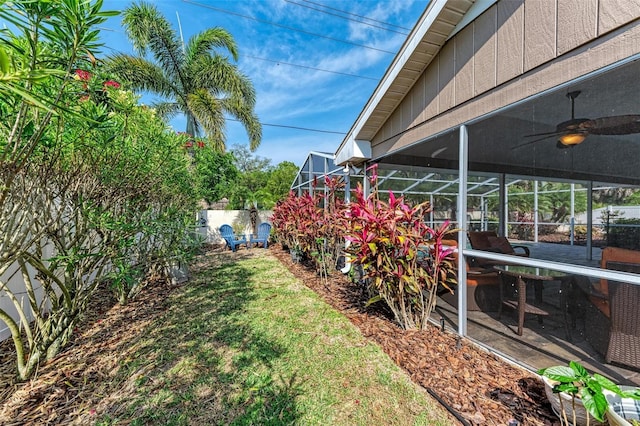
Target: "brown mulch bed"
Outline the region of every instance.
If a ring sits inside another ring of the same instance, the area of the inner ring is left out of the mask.
[[[153,282],[132,301],[125,305],[118,305],[112,293],[107,287],[99,288],[91,301],[84,318],[74,331],[74,337],[55,358],[42,364],[32,380],[22,383],[17,382],[15,376],[15,351],[10,338],[0,343],[0,424],[5,426],[42,425],[81,425],[94,423],[98,405],[106,403],[114,379],[113,374],[120,368],[122,360],[135,355],[129,352],[135,342],[145,336],[143,331],[168,308],[168,297],[180,286],[163,281]]]
[[[380,345],[386,353],[417,382],[471,425],[507,425],[510,419],[516,419],[520,425],[560,425],[545,397],[542,382],[534,375],[502,360],[448,331],[443,333],[435,326],[423,331],[405,331],[394,325],[382,311],[363,309],[363,295],[356,285],[340,274],[333,274],[325,285],[311,268],[291,262],[290,255],[277,245],[270,250],[294,275],[347,317],[360,329],[363,335]],[[122,359],[135,356],[131,351],[137,340],[143,337],[142,329],[165,312],[169,295],[179,286],[157,282],[125,306],[117,305],[108,290],[103,290],[93,299],[86,319],[79,325],[71,342],[56,358],[42,365],[35,380],[20,384],[14,381],[13,349],[10,340],[0,343],[0,424],[6,425],[77,424],[90,424],[108,401],[113,386],[114,372],[118,370]]]
[[[272,253],[297,277],[306,285],[324,298],[328,303],[341,312],[360,329],[363,335],[374,341],[417,383],[439,398],[445,407],[462,418],[461,424],[480,425],[507,425],[513,418],[521,425],[560,425],[559,420],[553,413],[544,391],[544,385],[537,376],[505,361],[449,331],[442,332],[437,326],[431,326],[425,331],[409,331],[400,329],[382,312],[364,308],[364,297],[358,286],[339,273],[331,275],[326,283],[320,280],[312,268],[303,264],[293,263],[289,254],[278,245],[271,247]]]

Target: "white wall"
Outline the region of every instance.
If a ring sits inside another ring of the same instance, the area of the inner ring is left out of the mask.
[[[228,224],[235,229],[236,225],[242,226],[244,234],[248,235],[253,233],[250,221],[249,210],[201,210],[198,215],[201,226],[198,231],[205,239],[207,243],[221,244],[225,242],[221,237],[219,231],[219,227],[224,224]],[[258,216],[257,226],[261,223],[266,222],[270,223],[270,218],[273,212],[267,209],[263,211],[259,211]]]
[[[611,220],[624,219],[636,219],[640,218],[640,206],[611,206],[612,211],[618,215],[616,216],[612,216]],[[601,207],[603,208],[594,209],[592,215],[594,225],[603,224],[602,218],[606,213],[609,207]],[[586,223],[586,213],[581,213],[576,215],[576,223]]]
[[[244,228],[243,233],[249,235],[252,231],[248,210],[203,210],[199,212],[198,217],[203,225],[198,228],[198,232],[205,238],[207,243],[221,244],[225,241],[220,237],[219,227],[224,224],[234,225],[238,224]],[[28,307],[29,303],[25,289],[24,280],[17,264],[13,264],[0,278],[0,283],[7,283],[7,286],[25,306],[29,320],[33,320],[33,314]],[[13,303],[8,296],[5,291],[0,290],[0,307],[8,312],[15,320],[20,321]],[[30,275],[34,283],[37,302],[41,303],[44,296],[44,292],[39,281],[35,279],[35,271],[28,265]],[[4,322],[0,320],[0,342],[10,337],[10,331]],[[269,222],[273,211],[259,211],[257,225],[263,222]],[[47,249],[47,256],[52,256],[52,251]]]
[[[5,273],[0,276],[0,285],[9,290],[18,300],[22,306],[28,321],[32,321],[34,317],[29,301],[24,280],[17,261],[9,267]],[[27,270],[33,284],[33,288],[37,302],[41,306],[46,310],[50,309],[50,303],[46,301],[44,307],[42,303],[45,297],[44,290],[39,280],[35,279],[36,273],[35,269],[27,264]],[[5,311],[16,321],[20,324],[20,318],[14,303],[5,290],[0,290],[0,309]],[[0,320],[0,342],[10,337],[11,333],[6,323]],[[53,251],[50,245],[44,246],[44,254],[47,258],[52,256]]]

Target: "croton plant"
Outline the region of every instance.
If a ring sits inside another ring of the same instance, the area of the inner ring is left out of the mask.
[[[450,290],[455,281],[453,258],[454,248],[443,246],[442,241],[451,230],[448,221],[435,230],[424,222],[425,214],[430,211],[428,202],[411,206],[401,197],[397,197],[390,191],[388,201],[380,200],[376,184],[378,179],[373,166],[370,180],[374,189],[368,197],[360,184],[355,191],[355,200],[347,205],[337,195],[345,187],[340,179],[325,178],[325,191],[297,196],[292,192],[287,198],[276,206],[272,218],[276,234],[283,245],[300,249],[309,257],[315,260],[320,273],[326,273],[335,267],[340,251],[331,248],[348,246],[344,251],[352,264],[361,265],[372,295],[368,303],[384,302],[392,311],[396,322],[402,327],[408,329],[425,327],[429,316],[434,308],[438,289]]]

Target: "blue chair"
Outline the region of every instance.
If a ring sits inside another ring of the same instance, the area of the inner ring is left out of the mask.
[[[257,247],[258,243],[263,243],[263,248],[267,248],[271,230],[271,224],[264,222],[258,225],[257,236],[251,235],[249,244],[251,247],[254,242]]]
[[[247,243],[246,236],[242,235],[235,235],[233,229],[230,225],[225,224],[220,227],[220,233],[226,242],[226,246],[230,248],[234,253],[239,245],[244,244],[248,247]]]

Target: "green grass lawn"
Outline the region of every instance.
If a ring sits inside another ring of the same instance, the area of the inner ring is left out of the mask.
[[[131,424],[248,425],[449,425],[445,411],[422,389],[417,386],[375,345],[367,341],[346,318],[334,310],[300,282],[266,250],[254,250],[235,253],[210,253],[198,259],[191,281],[171,296],[168,309],[146,327],[144,337],[136,342],[113,375],[118,387],[104,397],[108,404],[99,410],[98,424],[115,424],[124,421]]]

